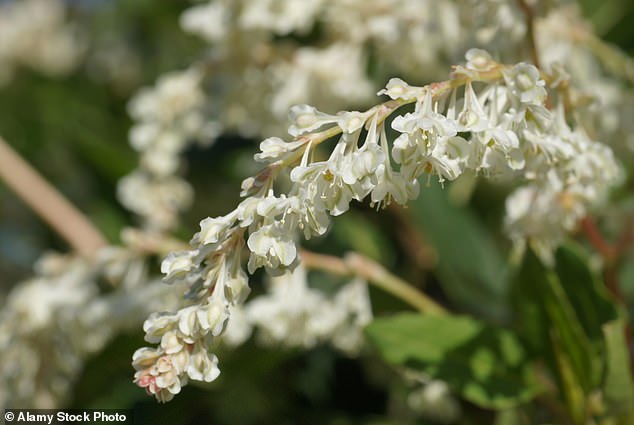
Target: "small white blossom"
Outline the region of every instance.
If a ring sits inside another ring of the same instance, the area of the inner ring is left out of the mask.
[[[270,137],[260,143],[260,149],[261,153],[255,154],[254,159],[259,162],[273,162],[284,157],[287,154],[294,151],[305,143],[304,141],[288,142],[276,137]]]
[[[197,34],[209,42],[216,43],[222,41],[230,29],[229,24],[230,12],[227,6],[221,2],[213,1],[209,3],[193,6],[185,11],[180,18],[180,25],[185,31]]]
[[[391,78],[388,82],[385,88],[376,93],[379,95],[387,94],[391,99],[405,99],[403,100],[417,99],[421,97],[423,93],[423,88],[419,87],[415,87],[411,86],[399,78]]]
[[[277,34],[285,35],[294,31],[307,31],[313,23],[314,17],[320,10],[323,0],[245,0],[242,12],[239,19],[239,23],[243,28],[252,29],[268,29]]]
[[[53,77],[67,75],[77,66],[85,50],[85,46],[77,26],[67,19],[67,12],[65,2],[58,0],[20,0],[0,3],[0,86],[9,81],[20,67],[25,66]]]
[[[288,130],[290,135],[295,137],[318,129],[325,125],[338,122],[338,116],[326,114],[309,105],[295,105],[290,108],[289,113],[289,119],[292,123]]]
[[[349,354],[356,354],[363,344],[362,328],[371,321],[372,315],[365,281],[355,280],[341,288],[334,297],[329,297],[317,290],[312,289],[308,286],[306,272],[302,266],[298,266],[290,273],[272,278],[269,287],[269,293],[246,304],[244,308],[247,319],[256,330],[260,341],[268,345],[279,344],[285,346],[310,348],[321,342],[330,342],[336,347]]]
[[[465,66],[468,69],[478,71],[486,71],[491,69],[496,66],[496,62],[492,58],[490,54],[486,50],[472,48],[466,52],[465,57],[467,62]]]
[[[161,271],[165,276],[165,282],[171,282],[180,279],[194,270],[196,266],[192,260],[197,255],[197,251],[182,251],[178,252],[172,252],[165,258],[161,264]]]
[[[521,63],[513,67],[508,71],[504,73],[507,84],[511,90],[511,94],[517,97],[521,103],[530,104],[542,104],[546,97],[545,83],[540,77],[539,72],[535,66]]]
[[[210,217],[203,219],[200,223],[200,232],[196,233],[192,239],[192,244],[197,245],[202,245],[215,244],[224,240],[228,235],[232,226],[236,219],[236,214],[230,214],[226,216],[212,218]]]
[[[203,347],[199,344],[196,344],[190,356],[190,360],[186,370],[189,377],[194,380],[210,382],[216,379],[219,375],[220,371],[217,365],[218,363],[218,359],[216,355],[211,354]]]
[[[271,269],[276,269],[282,266],[289,266],[295,261],[297,253],[296,247],[292,236],[287,233],[283,227],[271,224],[263,226],[258,230],[250,235],[248,239],[247,244],[251,252],[248,265],[250,274],[263,265]]]

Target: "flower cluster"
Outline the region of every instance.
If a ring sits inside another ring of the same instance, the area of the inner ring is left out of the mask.
[[[181,27],[209,41],[209,51],[188,70],[163,75],[152,88],[143,88],[128,106],[135,124],[130,133],[131,145],[141,154],[139,168],[120,182],[119,196],[123,204],[142,217],[145,237],[160,237],[175,226],[178,214],[193,200],[190,186],[179,175],[182,154],[190,143],[211,143],[223,127],[250,137],[277,133],[290,107],[292,142],[271,136],[263,141],[255,158],[265,169],[242,183],[243,201],[226,216],[204,219],[188,250],[171,253],[161,265],[168,282],[186,285],[188,305],[178,311],[173,289],[161,286],[147,272],[147,256],[163,252],[170,243],[159,241],[163,248],[148,253],[139,245],[104,249],[95,264],[79,258],[46,257],[38,266],[38,276],[16,286],[0,315],[0,406],[52,407],[60,403],[87,356],[100,350],[115,332],[139,322],[153,311],[177,311],[151,314],[144,324],[146,340],[157,348],[142,348],[134,354],[135,382],[163,402],[170,400],[189,380],[212,381],[219,375],[218,359],[211,351],[218,340],[238,345],[256,328],[260,342],[307,347],[326,341],[351,354],[362,345],[360,329],[372,318],[364,282],[352,281],[331,298],[309,287],[297,245],[298,233],[306,239],[325,234],[332,218],[346,212],[353,201],[368,200],[378,208],[394,202],[402,205],[418,196],[421,179],[455,180],[467,171],[484,176],[525,181],[507,198],[505,226],[518,248],[528,243],[548,262],[553,250],[591,208],[600,203],[621,175],[611,150],[593,139],[622,140],[632,148],[634,96],[621,82],[605,78],[600,61],[610,70],[614,56],[593,53],[589,34],[574,10],[551,1],[534,20],[539,54],[546,73],[529,64],[502,65],[480,50],[469,50],[466,65],[456,67],[450,80],[418,88],[393,78],[380,93],[391,99],[364,112],[323,113],[305,103],[316,104],[329,111],[367,103],[375,90],[372,79],[397,74],[409,79],[432,80],[470,46],[485,46],[512,63],[525,48],[526,21],[516,2],[459,0],[215,0],[192,7],[181,16]],[[84,49],[59,0],[0,1],[0,85],[21,65],[55,75],[72,70]],[[444,407],[450,417],[457,412],[444,384],[432,382],[410,396],[410,404],[428,415],[430,407]],[[263,267],[272,276],[268,294],[242,305],[249,294],[248,275]],[[98,281],[105,279],[116,284],[113,292],[100,293]],[[283,174],[292,185],[282,192],[274,182]],[[322,147],[331,140],[334,146],[327,152]]]
[[[581,18],[582,14],[577,4],[568,4],[554,10],[536,22],[535,35],[542,66],[546,69],[555,69],[563,64],[570,75],[571,84],[579,91],[575,97],[575,111],[587,132],[593,137],[604,141],[620,153],[630,156],[634,147],[634,123],[630,118],[634,109],[634,93],[631,88],[631,84],[634,80],[634,61],[621,53],[613,46],[603,43],[594,34],[590,25]]]
[[[519,188],[508,197],[506,203],[506,224],[509,235],[520,248],[528,241],[545,262],[552,262],[552,252],[571,230],[576,228],[578,222],[589,213],[588,207],[601,204],[606,198],[610,188],[621,179],[621,170],[614,158],[612,151],[605,145],[591,141],[581,129],[571,130],[565,122],[561,107],[556,115],[556,138],[542,140],[541,147],[545,143],[552,146],[558,145],[560,159],[556,167],[549,167],[548,163],[536,164],[531,172],[527,173],[528,184]]]
[[[264,345],[280,345],[291,347],[311,348],[322,342],[330,342],[336,348],[346,353],[355,354],[360,350],[363,340],[361,329],[373,319],[366,283],[362,280],[356,279],[345,285],[332,297],[327,297],[323,292],[309,287],[306,270],[300,265],[291,273],[271,278],[268,294],[257,298],[245,304],[243,313],[248,324],[258,329],[258,338]],[[226,333],[231,334],[233,329],[229,328]]]
[[[55,76],[65,74],[74,69],[84,50],[84,46],[77,35],[77,28],[73,27],[66,19],[66,8],[63,1],[57,0],[23,0],[4,2],[0,3],[0,85],[9,81],[19,66],[27,66],[43,73]]]
[[[135,328],[150,312],[175,307],[179,299],[172,289],[160,284],[159,280],[148,275],[146,257],[138,247],[134,236],[126,232],[124,239],[129,246],[103,248],[94,262],[72,255],[46,254],[35,265],[36,276],[18,284],[9,294],[0,314],[0,348],[3,360],[0,364],[0,408],[56,408],[64,403],[86,360],[103,349],[112,338],[122,331]],[[105,282],[112,284],[112,290],[103,294],[98,287]]]
[[[375,90],[373,80],[396,74],[418,80],[435,80],[470,47],[485,46],[507,62],[516,62],[525,50],[526,30],[525,16],[517,2],[491,0],[475,4],[470,0],[433,1],[405,0],[356,0],[350,1],[314,0],[301,2],[293,0],[257,1],[214,0],[195,5],[183,13],[180,24],[184,30],[199,35],[209,43],[209,50],[186,72],[165,75],[158,83],[151,97],[143,90],[132,104],[131,114],[138,123],[131,133],[132,144],[143,153],[142,167],[121,183],[120,198],[124,204],[144,217],[151,227],[166,229],[173,227],[177,214],[191,202],[192,194],[187,184],[173,172],[180,162],[178,155],[192,141],[210,141],[221,128],[249,137],[278,134],[286,121],[286,112],[292,105],[309,103],[333,110],[368,104]],[[555,74],[561,61],[571,73],[574,86],[584,88],[576,97],[595,100],[584,107],[576,101],[575,108],[587,133],[614,146],[632,145],[629,114],[634,104],[634,96],[624,96],[622,84],[601,74],[600,62],[604,56],[592,52],[584,42],[590,36],[576,8],[558,1],[535,5],[540,14],[535,19],[539,54],[545,69]],[[177,125],[155,117],[166,114],[148,114],[137,111],[170,109],[172,102],[158,92],[168,92],[162,86],[179,86],[190,102],[180,109]],[[205,99],[206,125],[201,125],[202,79],[210,94]],[[308,36],[314,42],[298,43],[290,35]],[[168,81],[187,81],[183,83],[166,84]]]
[[[421,87],[410,86],[400,79],[392,79],[380,93],[392,99],[363,112],[341,112],[335,115],[325,114],[306,104],[292,108],[289,133],[296,138],[290,142],[274,137],[263,140],[255,160],[267,165],[261,173],[244,181],[242,187],[243,201],[227,215],[202,220],[201,229],[191,240],[192,250],[173,253],[164,260],[162,267],[168,281],[185,281],[190,287],[188,295],[198,302],[176,313],[150,317],[145,325],[148,342],[161,342],[158,349],[141,349],[135,356],[137,382],[160,400],[166,400],[179,391],[187,377],[212,377],[217,374],[215,356],[201,363],[205,368],[190,372],[186,353],[222,333],[230,311],[245,299],[248,292],[247,274],[241,268],[241,252],[246,240],[249,274],[262,266],[273,276],[294,268],[299,260],[295,237],[300,232],[306,238],[323,235],[329,227],[330,217],[345,213],[353,200],[362,201],[367,198],[378,207],[394,202],[402,204],[418,196],[420,176],[437,176],[439,181],[454,180],[468,170],[490,177],[521,176],[533,184],[549,185],[566,201],[566,211],[581,212],[616,180],[618,167],[609,149],[584,137],[580,129],[570,130],[564,119],[562,106],[554,113],[546,107],[547,86],[535,66],[522,63],[511,66],[496,63],[485,51],[474,49],[467,52],[467,64],[455,67],[450,80]],[[287,173],[292,184],[288,192],[275,194],[274,180],[282,173]],[[327,158],[319,160],[318,145],[340,135]],[[390,126],[399,135],[391,142],[386,134],[387,118],[393,115]],[[518,225],[516,232],[522,240],[534,236]],[[413,111],[400,114],[393,113],[405,104],[414,104]],[[567,196],[572,187],[584,196]],[[555,242],[560,235],[550,234]]]
[[[411,387],[406,399],[407,405],[416,415],[438,423],[454,423],[462,415],[460,404],[451,393],[449,386],[446,382],[433,379],[421,372],[409,369],[405,369],[401,372],[405,380]]]
[[[123,205],[141,216],[145,226],[150,229],[163,231],[173,227],[180,212],[190,205],[192,198],[191,188],[177,173],[181,162],[180,155],[191,141],[207,144],[214,140],[218,132],[218,127],[205,121],[205,105],[206,97],[202,88],[202,73],[193,67],[184,71],[166,74],[160,77],[155,87],[141,89],[129,104],[129,113],[137,122],[130,132],[130,144],[141,154],[139,168],[119,182],[119,197]]]
[[[474,3],[470,0],[434,1],[400,0],[358,0],[350,1],[314,0],[302,2],[291,0],[261,1],[239,0],[214,0],[191,7],[181,15],[181,26],[186,31],[198,34],[209,43],[209,49],[194,66],[204,77],[214,94],[208,98],[210,129],[222,127],[249,137],[280,133],[288,108],[296,104],[317,104],[330,111],[368,103],[372,99],[373,80],[397,73],[405,77],[418,80],[435,80],[470,47],[485,46],[507,62],[516,62],[525,50],[526,36],[525,16],[518,3],[496,0]],[[625,86],[615,78],[606,78],[601,71],[601,62],[614,57],[592,51],[592,37],[577,8],[565,2],[537,2],[534,7],[539,13],[535,20],[539,56],[545,69],[555,72],[561,62],[570,71],[574,85],[584,89],[574,107],[587,133],[614,146],[632,146],[629,115],[634,103],[634,95],[624,95]],[[163,212],[163,220],[168,221],[191,197],[183,182],[173,176],[161,184],[144,173],[136,173],[127,181],[122,200],[143,214]],[[173,155],[168,161],[165,155],[152,153],[161,163],[174,165],[178,162]],[[312,43],[297,43],[287,35],[309,36]],[[625,67],[606,61],[608,69],[620,69]],[[144,196],[138,196],[143,188],[147,188]],[[374,64],[368,74],[368,63]]]
[[[487,46],[503,53],[510,60],[516,60],[517,45],[523,42],[526,30],[523,14],[515,2],[492,0],[475,4],[470,0],[350,0],[346,1],[324,0],[212,0],[192,7],[183,13],[180,24],[184,30],[201,36],[210,46],[203,59],[215,88],[212,102],[218,105],[216,120],[248,137],[278,134],[285,123],[287,109],[293,105],[307,103],[321,105],[323,109],[336,110],[370,102],[375,91],[372,76],[382,80],[395,73],[408,78],[427,79],[441,79],[447,66],[460,59],[468,47]],[[309,37],[312,41],[308,44],[295,42],[289,35]],[[366,72],[374,57],[380,58],[371,75]]]
[[[240,235],[221,239],[216,235],[200,232],[194,239],[206,239],[210,244],[204,253],[192,251],[172,254],[163,262],[162,270],[170,281],[185,279],[190,285],[187,296],[197,302],[192,305],[184,308],[173,314],[168,313],[154,314],[148,318],[144,324],[147,342],[161,344],[157,349],[143,348],[136,351],[133,357],[133,365],[137,371],[135,375],[135,382],[162,402],[169,401],[189,379],[211,382],[219,375],[216,356],[208,352],[208,348],[215,338],[223,331],[232,305],[244,301],[248,293],[247,276],[241,268],[240,257],[243,242]],[[216,261],[203,270],[193,270],[189,267],[195,257],[210,254],[214,248],[222,252],[215,256]]]

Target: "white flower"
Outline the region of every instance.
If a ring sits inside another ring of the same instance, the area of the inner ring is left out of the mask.
[[[223,241],[227,236],[237,218],[237,214],[227,214],[229,215],[214,218],[208,217],[204,219],[200,222],[200,231],[193,236],[191,243],[193,245],[212,245]]]
[[[421,158],[424,171],[430,174],[437,174],[441,183],[445,178],[453,180],[462,174],[469,155],[470,155],[471,147],[470,143],[462,137],[457,136],[448,138],[439,138],[430,155]]]
[[[296,50],[288,62],[277,63],[271,66],[275,88],[271,95],[270,107],[275,115],[280,119],[284,117],[292,105],[305,104],[309,99],[312,103],[321,105],[324,110],[339,110],[342,106],[364,102],[370,99],[375,90],[366,73],[366,53],[362,46],[354,42],[344,41],[332,43],[324,48],[302,47]]]
[[[460,404],[454,399],[446,382],[437,380],[427,380],[421,387],[410,392],[407,397],[407,403],[410,408],[424,417],[442,423],[452,423],[458,420],[461,414]]]
[[[318,129],[325,125],[338,122],[339,117],[332,115],[326,114],[309,105],[295,105],[290,108],[289,115],[289,119],[292,124],[288,127],[288,132],[291,136],[295,137]]]
[[[192,260],[197,256],[198,252],[197,250],[192,250],[190,251],[179,251],[170,253],[161,263],[161,272],[165,275],[164,280],[167,282],[172,283],[180,279],[184,279],[186,275],[187,275],[194,271],[197,265]]]
[[[294,214],[297,218],[298,222],[298,228],[304,231],[304,235],[307,240],[316,235],[323,235],[328,229],[330,222],[329,216],[323,203],[320,199],[315,199],[312,197],[313,193],[300,186],[297,191],[297,196],[290,198],[291,202],[289,212]]]
[[[256,209],[257,214],[262,217],[276,217],[286,212],[289,207],[290,201],[284,193],[280,197],[276,197],[272,195],[259,199]]]
[[[0,65],[0,85],[7,83],[15,73],[16,69],[22,66],[26,66],[36,71],[55,77],[63,76],[74,70],[85,51],[85,45],[77,27],[67,17],[67,5],[61,0],[22,0],[15,2],[0,2]]]
[[[459,125],[459,131],[480,132],[489,128],[489,123],[484,111],[473,89],[472,85],[469,81],[465,86],[464,101],[464,105],[462,110],[458,116],[457,121]]]
[[[129,134],[129,138],[131,146],[138,151],[142,151],[149,148],[155,139],[159,137],[161,130],[160,126],[156,123],[151,122],[147,123],[140,123],[132,127]]]
[[[420,87],[415,87],[411,86],[399,78],[391,78],[388,82],[385,88],[376,93],[379,95],[387,94],[391,99],[401,99],[406,100],[417,99],[421,97],[423,93],[424,89]]]
[[[251,233],[247,241],[247,244],[251,252],[248,265],[249,272],[252,273],[258,268],[262,266],[272,269],[276,269],[281,266],[289,266],[295,261],[297,254],[295,243],[292,235],[289,235],[287,231],[279,225],[271,224],[263,226],[255,232]]]
[[[472,48],[467,51],[465,55],[467,62],[465,66],[468,69],[478,71],[485,71],[489,70],[495,66],[496,62],[492,59],[490,54],[486,51],[481,49]]]
[[[395,117],[392,123],[392,128],[402,133],[415,133],[418,129],[430,134],[431,137],[436,136],[446,136],[450,137],[457,134],[457,126],[454,120],[450,119],[439,113],[434,111],[433,102],[431,92],[426,91],[422,102],[418,103],[415,112]]]
[[[371,319],[372,315],[365,282],[356,280],[346,285],[333,297],[329,297],[317,290],[311,289],[307,284],[306,270],[300,265],[291,272],[271,279],[269,286],[269,293],[246,304],[244,308],[246,317],[250,324],[255,327],[260,341],[268,345],[279,344],[290,347],[301,347],[310,348],[321,342],[330,342],[336,347],[350,354],[355,354],[361,346],[363,341],[362,329]]]
[[[350,112],[344,111],[337,114],[338,118],[337,123],[344,133],[350,134],[354,133],[360,129],[365,123],[368,114],[355,111]]]
[[[180,17],[180,25],[186,31],[199,35],[209,42],[216,43],[222,41],[230,29],[229,12],[226,5],[219,1],[212,1],[207,4],[197,5],[186,10]]]
[[[260,147],[261,153],[255,154],[254,159],[259,162],[273,162],[282,158],[289,153],[294,151],[301,146],[305,144],[305,142],[301,140],[293,142],[287,142],[277,137],[270,137],[260,143]]]
[[[193,196],[192,190],[187,182],[177,177],[172,176],[156,179],[144,171],[136,171],[120,179],[117,189],[117,195],[122,204],[145,219],[148,227],[158,229],[168,228],[174,224],[178,213],[191,203]]]
[[[224,331],[222,338],[223,343],[231,347],[236,347],[244,343],[252,334],[253,328],[246,315],[243,307],[237,305],[232,308],[230,313],[231,317],[231,320],[227,321],[227,325]]]
[[[186,371],[187,374],[191,379],[199,381],[210,382],[216,379],[220,373],[218,366],[218,358],[214,355],[210,353],[199,343],[194,345],[192,353],[190,354],[189,361]]]
[[[203,331],[210,332],[214,336],[220,335],[229,316],[229,310],[227,304],[218,297],[213,297],[207,304],[199,307],[195,311],[198,324]],[[193,332],[189,331],[189,335]]]
[[[371,199],[372,203],[380,203],[389,204],[391,199],[403,206],[408,200],[417,198],[419,191],[419,184],[417,179],[407,181],[401,176],[399,172],[391,171],[389,164],[381,164],[376,168],[377,184],[371,194]]]
[[[193,341],[192,337],[194,337],[201,332],[200,331],[197,319],[197,313],[200,307],[195,305],[180,309],[177,314],[178,318],[178,330],[186,342],[191,344]],[[169,353],[166,347],[163,346],[163,341],[161,341],[162,348]]]
[[[162,124],[166,124],[184,116],[191,111],[201,106],[205,98],[200,86],[202,75],[198,70],[193,68],[180,72],[173,72],[163,75],[159,78],[155,87],[142,89],[131,101],[129,105],[130,115],[139,120],[148,121],[155,121]]]
[[[240,26],[246,29],[267,29],[277,34],[285,35],[294,31],[307,31],[314,22],[314,17],[319,11],[324,0],[245,0],[243,6],[239,21]]]
[[[143,325],[143,329],[146,333],[145,340],[151,343],[157,343],[161,341],[162,336],[173,328],[177,320],[177,316],[169,313],[152,313],[145,321]]]
[[[162,335],[160,346],[163,351],[167,354],[174,354],[180,352],[184,348],[184,344],[181,338],[177,334],[176,332],[170,331]]]
[[[257,218],[257,209],[261,201],[261,198],[255,197],[246,197],[238,206],[235,211],[236,211],[237,217],[241,227],[247,227],[251,225]]]
[[[540,77],[539,71],[535,66],[523,63],[521,63],[504,72],[504,76],[507,84],[510,89],[512,94],[518,98],[521,103],[528,104],[534,104],[538,105],[543,103],[546,97],[545,83]]]
[[[156,396],[158,401],[164,403],[171,400],[174,396],[180,392],[182,387],[186,382],[186,377],[182,377],[182,372],[178,371],[172,361],[172,356],[165,354],[160,350],[156,351],[147,349],[140,349],[135,352],[133,359],[133,364],[136,370],[134,382],[139,386],[146,389],[147,394]]]

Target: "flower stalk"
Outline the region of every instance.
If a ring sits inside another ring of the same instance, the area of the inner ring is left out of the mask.
[[[100,249],[108,244],[103,235],[85,215],[72,204],[55,188],[49,183],[14,150],[10,146],[4,139],[0,136],[0,177],[15,194],[20,198],[79,254],[87,258],[93,258]]]
[[[411,284],[392,274],[379,264],[369,258],[357,253],[348,253],[343,259],[333,256],[314,253],[303,249],[300,254],[303,264],[308,268],[322,270],[334,274],[344,276],[354,275],[364,278],[371,284],[394,296],[424,314],[447,314],[447,310],[425,294],[414,288]]]

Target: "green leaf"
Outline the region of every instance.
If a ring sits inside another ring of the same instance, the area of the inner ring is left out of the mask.
[[[544,266],[532,251],[527,252],[522,265],[514,281],[513,296],[516,306],[521,334],[525,337],[536,354],[545,354],[551,362],[551,368],[558,373],[561,372],[558,350],[564,353],[575,376],[586,394],[599,384],[601,372],[600,341],[591,341],[587,331],[595,326],[593,317],[601,324],[598,316],[585,317],[586,327],[579,317],[586,315],[584,302],[588,302],[591,297],[600,298],[603,294],[593,292],[598,289],[591,278],[578,278],[589,275],[588,271],[584,272],[585,265],[576,260],[569,251],[561,251],[557,252],[557,259],[561,259],[563,264],[558,266],[559,275]],[[560,375],[561,384],[564,377]],[[580,294],[573,294],[575,290]]]
[[[571,367],[578,381],[585,393],[589,393],[599,383],[600,375],[600,359],[599,354],[586,335],[575,311],[564,291],[558,278],[553,273],[548,273],[544,282],[543,300],[545,309],[551,324],[550,331],[550,341],[554,349],[562,351],[568,359]]]
[[[463,207],[456,207],[448,201],[446,192],[436,183],[430,183],[422,192],[420,197],[411,203],[408,210],[415,224],[423,231],[425,238],[429,240],[437,251],[439,259],[438,274],[444,290],[451,301],[462,308],[479,316],[500,323],[510,316],[510,309],[508,303],[508,271],[505,259],[484,226],[471,211]]]
[[[540,390],[532,380],[531,370],[526,361],[525,350],[512,333],[505,330],[487,325],[468,317],[456,316],[430,316],[406,313],[387,318],[377,319],[366,328],[369,339],[387,361],[395,365],[403,366],[422,371],[437,379],[445,380],[452,388],[466,399],[482,407],[499,409],[508,408],[529,400]]]
[[[606,349],[606,372],[603,384],[604,398],[607,409],[607,415],[621,418],[625,423],[634,423],[634,386],[629,372],[631,367],[625,334],[626,332],[626,325],[625,320],[619,319],[608,323],[603,326],[603,332],[605,337]]]
[[[512,281],[511,296],[516,325],[520,335],[535,354],[543,353],[547,349],[549,342],[549,320],[544,310],[543,299],[543,286],[546,279],[545,270],[540,261],[532,252],[527,252]]]
[[[602,328],[605,323],[617,317],[618,313],[603,287],[591,273],[581,255],[571,248],[560,248],[556,254],[556,265],[554,270],[546,268],[530,250],[526,255],[523,263],[514,280],[512,292],[518,320],[518,329],[536,355],[543,356],[555,376],[571,417],[578,422],[583,422],[588,412],[591,394],[600,386],[603,372],[604,341]]]
[[[605,286],[598,281],[587,266],[588,260],[582,257],[579,251],[570,246],[566,246],[559,249],[556,254],[556,263],[555,270],[567,297],[570,301],[585,333],[590,339],[596,342],[602,341],[603,337],[602,325],[617,318],[618,314]]]
[[[575,368],[573,362],[574,357],[562,347],[567,345],[561,341],[560,335],[554,328],[551,332],[552,350],[556,366],[557,375],[564,399],[569,413],[573,419],[574,423],[579,424],[583,423],[586,409],[586,395],[578,372]]]

